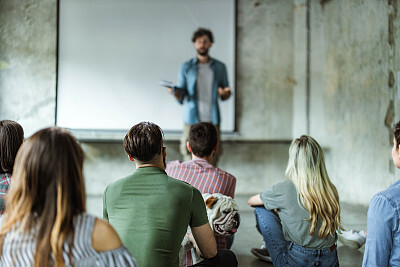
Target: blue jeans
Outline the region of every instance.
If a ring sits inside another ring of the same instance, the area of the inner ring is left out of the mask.
[[[336,247],[320,249],[311,249],[300,246],[284,239],[282,228],[279,218],[275,215],[273,211],[266,210],[264,207],[256,207],[254,212],[256,217],[257,228],[262,235],[269,252],[272,260],[275,267],[287,266],[306,267],[312,266],[331,267],[339,266]]]

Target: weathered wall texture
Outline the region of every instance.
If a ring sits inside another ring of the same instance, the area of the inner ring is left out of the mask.
[[[394,77],[400,66],[395,54],[399,49],[399,38],[394,23],[398,24],[397,9],[398,1],[382,1],[369,0],[365,1],[328,1],[323,7],[316,0],[311,3],[311,78],[310,134],[316,137],[324,147],[329,147],[328,171],[344,200],[360,203],[368,203],[373,194],[387,187],[397,179],[394,174],[394,167],[391,157],[391,127],[400,117],[396,112],[396,119],[385,121],[389,105],[393,100],[397,107],[398,103],[395,97],[396,85]]]
[[[30,1],[18,1],[0,1],[0,119],[8,118],[18,121],[24,128],[27,135],[32,134],[35,130],[48,126],[54,125],[55,117],[56,73],[56,26],[57,16],[56,1],[52,0]]]
[[[292,129],[292,113],[293,61],[293,6],[292,1],[264,1],[253,0],[249,1],[238,1],[237,14],[237,86],[236,107],[237,111],[236,118],[237,128],[241,136],[251,139],[286,140],[291,139]]]
[[[277,142],[277,140],[289,140],[305,132],[309,123],[311,133],[321,144],[325,150],[328,170],[343,200],[367,205],[372,194],[386,187],[396,179],[394,167],[391,163],[389,129],[399,117],[399,102],[396,95],[396,73],[400,66],[398,54],[400,41],[396,33],[400,23],[397,13],[398,1],[342,1],[334,0],[328,1],[312,0],[310,14],[310,116],[306,112],[306,77],[307,49],[306,0],[237,0],[237,46],[236,119],[238,134],[242,141],[225,141],[220,166],[238,177],[237,193],[255,193],[283,179],[287,158],[288,142]],[[0,119],[12,119],[20,122],[28,135],[40,128],[54,124],[55,111],[57,0],[20,1],[2,0],[0,4]],[[99,199],[106,185],[111,181],[129,174],[134,168],[126,157],[121,143],[83,143],[86,155],[85,173],[90,210],[101,215]],[[167,141],[168,160],[179,159],[177,141]],[[395,116],[393,120],[385,124],[385,118]],[[392,99],[393,108],[386,112]]]

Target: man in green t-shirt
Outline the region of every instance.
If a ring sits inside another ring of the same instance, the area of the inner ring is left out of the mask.
[[[104,192],[103,201],[103,216],[115,228],[123,242],[131,252],[141,267],[161,266],[165,267],[178,266],[178,257],[180,246],[188,226],[190,226],[195,240],[203,256],[206,260],[202,262],[201,266],[237,266],[237,262],[233,253],[229,251],[218,252],[213,233],[209,224],[203,199],[199,191],[188,184],[167,176],[165,172],[165,163],[166,149],[163,145],[163,134],[161,129],[155,124],[148,122],[141,122],[131,128],[124,138],[124,147],[129,159],[136,163],[136,172],[109,185]]]

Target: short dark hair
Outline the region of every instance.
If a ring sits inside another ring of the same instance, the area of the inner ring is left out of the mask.
[[[18,151],[23,142],[24,138],[24,133],[23,129],[21,125],[14,121],[8,120],[1,120],[0,123],[0,173],[13,173],[13,168],[14,162]]]
[[[139,161],[144,163],[151,162],[155,157],[161,153],[163,142],[163,133],[161,128],[157,125],[153,123],[149,122],[140,122],[132,127],[126,135],[123,142],[124,148],[127,154],[133,158]]]
[[[216,127],[212,124],[208,122],[201,122],[191,126],[189,133],[189,143],[193,154],[198,157],[205,157],[211,155],[211,154],[217,143],[217,132]]]
[[[196,40],[196,39],[205,35],[209,38],[210,42],[213,43],[214,41],[213,35],[211,31],[209,29],[203,28],[199,28],[193,33],[192,40],[193,44]]]
[[[393,133],[394,137],[394,138],[396,142],[397,148],[400,144],[400,121],[398,121],[395,125]]]

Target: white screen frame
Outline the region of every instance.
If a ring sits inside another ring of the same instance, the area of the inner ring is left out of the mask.
[[[158,82],[163,79],[175,82],[179,67],[183,62],[195,56],[195,50],[190,40],[192,33],[200,26],[213,30],[215,41],[209,55],[225,63],[227,68],[229,83],[234,94],[235,78],[235,0],[70,0],[59,0],[58,72],[57,79],[57,109],[56,122],[58,126],[77,130],[104,131],[125,131],[140,121],[151,121],[158,124],[165,132],[181,131],[183,127],[182,114],[183,108]],[[235,98],[233,94],[228,101],[219,101],[222,119],[220,127],[223,132],[232,132],[235,128]]]

